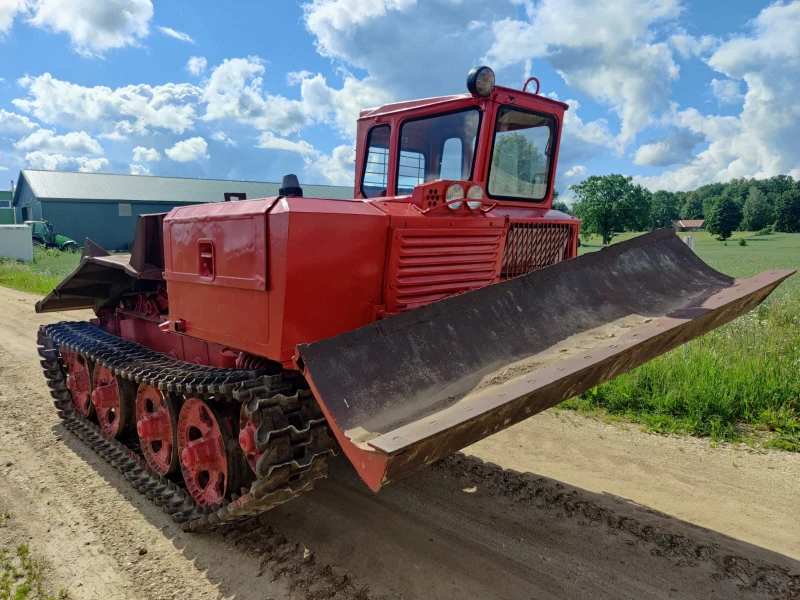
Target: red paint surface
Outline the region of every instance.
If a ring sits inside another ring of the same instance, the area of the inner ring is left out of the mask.
[[[91,400],[91,379],[89,373],[88,365],[85,358],[77,352],[68,352],[63,349],[61,351],[63,361],[67,369],[66,387],[71,393],[73,405],[78,413],[84,417],[88,417],[92,415],[94,410]]]
[[[92,390],[91,396],[98,422],[103,432],[110,437],[114,437],[119,433],[120,415],[120,393],[116,378],[112,372],[103,365],[96,364],[94,368]]]
[[[168,403],[161,392],[156,388],[142,383],[137,391],[136,404],[136,426],[140,441],[142,452],[147,463],[161,475],[166,475],[175,470],[176,464],[175,457],[176,447],[175,430],[177,423],[177,414],[175,410],[170,410]]]
[[[189,398],[183,405],[178,419],[177,438],[181,469],[188,489],[195,500],[200,506],[209,506],[220,504],[225,497],[228,474],[228,469],[222,430],[223,424],[218,423],[214,415],[204,402],[195,398]]]

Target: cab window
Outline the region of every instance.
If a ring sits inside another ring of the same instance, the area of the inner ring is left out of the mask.
[[[476,107],[464,110],[409,120],[402,123],[399,134],[400,142],[398,157],[398,179],[395,193],[400,194],[410,194],[415,186],[426,182],[443,179],[471,180],[474,160],[475,148],[482,113]]]
[[[372,128],[369,132],[367,143],[367,153],[361,187],[362,195],[366,198],[372,198],[386,195],[388,180],[388,164],[390,137],[390,125],[381,125]]]
[[[504,106],[498,110],[487,188],[490,197],[518,200],[541,201],[546,197],[552,164],[552,154],[555,136],[555,122],[553,117],[514,107]]]

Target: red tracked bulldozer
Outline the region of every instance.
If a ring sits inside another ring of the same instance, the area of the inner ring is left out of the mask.
[[[734,318],[762,302],[791,271],[770,271],[737,281],[708,267],[670,230],[659,231],[577,258],[579,220],[551,208],[565,104],[526,90],[495,86],[493,71],[482,66],[470,72],[466,94],[399,103],[363,111],[358,122],[354,200],[307,199],[294,176],[286,176],[279,197],[179,207],[167,214],[140,216],[131,255],[110,255],[87,240],[80,266],[36,306],[40,312],[91,308],[97,316],[90,322],[64,322],[41,327],[39,341],[45,377],[66,426],[124,473],[131,483],[191,531],[245,518],[292,498],[326,475],[328,460],[339,448],[372,490],[620,374]]]

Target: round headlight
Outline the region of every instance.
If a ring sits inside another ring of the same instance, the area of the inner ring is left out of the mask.
[[[491,68],[484,66],[480,66],[472,69],[469,73],[467,79],[467,85],[468,91],[474,95],[485,97],[491,94],[495,86],[495,75]]]
[[[458,210],[462,206],[462,202],[451,202],[455,200],[459,200],[464,198],[464,189],[460,184],[454,183],[447,188],[446,195],[447,206],[452,210]]]
[[[482,201],[484,196],[483,189],[478,185],[473,185],[468,189],[467,194],[467,206],[472,210],[478,210],[482,205]]]

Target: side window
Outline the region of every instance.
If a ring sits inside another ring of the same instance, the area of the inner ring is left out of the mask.
[[[361,188],[362,193],[367,199],[386,195],[388,180],[388,169],[390,134],[390,125],[381,125],[372,128],[369,133],[367,143],[367,151]]]
[[[442,152],[440,175],[440,179],[447,180],[460,180],[468,177],[462,177],[463,171],[463,148],[462,139],[453,137],[446,140],[443,147]]]

